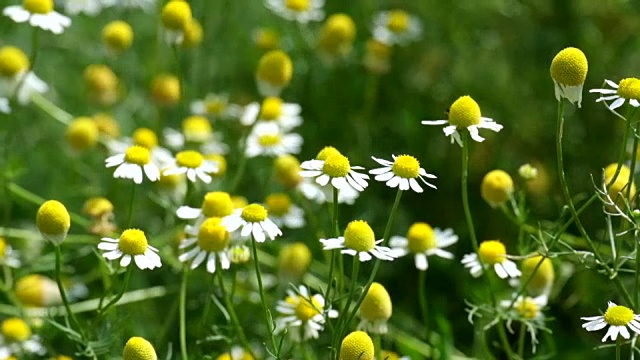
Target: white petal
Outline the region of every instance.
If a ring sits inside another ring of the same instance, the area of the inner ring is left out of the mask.
[[[419,253],[415,255],[415,264],[416,268],[422,271],[426,271],[428,267],[428,263],[427,256],[421,253]]]

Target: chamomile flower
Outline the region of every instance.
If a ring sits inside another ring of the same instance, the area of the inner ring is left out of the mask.
[[[39,207],[36,216],[36,225],[41,234],[48,240],[52,242],[55,246],[59,246],[65,239],[70,227],[70,216],[65,206],[61,202],[54,200],[48,200]]]
[[[208,173],[216,172],[218,168],[216,162],[205,159],[201,153],[193,150],[186,150],[177,153],[174,162],[167,167],[163,172],[164,175],[182,174],[186,173],[187,178],[192,182],[196,182],[198,178],[206,183],[211,183],[212,178]]]
[[[128,229],[122,232],[118,239],[103,237],[98,245],[98,249],[106,251],[102,256],[109,260],[113,260],[120,259],[120,266],[125,267],[129,266],[133,258],[137,267],[142,270],[147,269],[153,269],[161,266],[161,259],[157,253],[157,249],[149,245],[146,237],[143,231],[136,229]]]
[[[166,4],[164,5],[161,15],[161,19],[165,34],[165,40],[170,44],[182,44],[184,37],[184,32],[192,20],[192,12],[191,7],[187,1],[171,0]]]
[[[330,182],[333,187],[340,190],[350,187],[360,192],[364,190],[368,185],[367,181],[370,177],[355,170],[364,170],[364,168],[359,166],[351,166],[348,158],[336,151],[337,152],[329,155],[325,159],[321,160],[316,159],[303,162],[300,166],[303,170],[299,174],[304,177],[315,178],[315,182],[322,186],[326,186]]]
[[[187,206],[180,206],[176,212],[177,216],[182,219],[196,219],[195,225],[196,229],[207,218],[216,217],[223,218],[233,213],[234,209],[234,205],[229,194],[225,192],[210,192],[205,194],[201,208],[194,208]]]
[[[25,353],[43,356],[45,354],[46,350],[38,336],[33,334],[30,326],[22,319],[17,317],[4,319],[0,325],[1,336],[0,337],[0,355],[7,359],[11,354],[20,353]]]
[[[227,254],[228,247],[230,240],[229,234],[226,228],[220,224],[222,219],[215,216],[204,221],[197,231],[197,233],[187,233],[188,237],[180,243],[180,248],[184,250],[191,247],[191,249],[181,254],[178,259],[182,262],[186,262],[191,261],[191,269],[195,269],[206,260],[206,268],[209,273],[215,273],[218,262],[223,270],[230,268],[230,260]]]
[[[263,122],[256,124],[247,138],[247,141],[245,153],[247,157],[266,156],[275,157],[288,154],[295,154],[299,153],[304,139],[299,134],[293,133],[286,133],[275,123]]]
[[[441,230],[438,228],[433,229],[429,224],[418,222],[410,226],[406,237],[394,236],[390,238],[390,246],[397,257],[405,256],[410,253],[414,255],[415,265],[418,270],[425,271],[428,269],[428,257],[433,255],[448,259],[454,258],[453,254],[442,249],[458,242],[458,236],[454,234],[452,229]]]
[[[191,112],[196,115],[208,116],[214,119],[225,119],[231,117],[239,117],[242,113],[242,107],[235,104],[229,103],[227,95],[210,93],[205,96],[204,99],[193,101],[190,105]]]
[[[206,117],[198,115],[192,115],[183,120],[182,125],[182,131],[180,132],[170,128],[165,128],[163,132],[166,144],[173,149],[182,149],[188,144],[192,144],[202,150],[202,152],[224,154],[228,153],[228,146],[222,142],[221,134],[214,132],[212,127],[209,121]]]
[[[241,124],[247,126],[253,125],[256,121],[273,122],[277,123],[283,130],[288,131],[302,124],[303,120],[300,115],[301,111],[301,105],[293,103],[285,103],[280,97],[268,97],[263,100],[262,104],[255,102],[251,103],[245,107],[242,115],[240,119]]]
[[[553,59],[550,68],[550,72],[554,85],[555,96],[558,102],[564,98],[573,104],[577,103],[578,107],[581,107],[582,93],[583,87],[588,70],[588,62],[586,56],[579,48],[569,47],[560,51]]]
[[[483,178],[481,184],[481,196],[491,207],[498,207],[506,203],[511,198],[514,191],[514,184],[510,175],[506,172],[499,169],[488,172]]]
[[[383,285],[374,281],[370,287],[361,304],[359,310],[359,315],[361,319],[360,323],[358,325],[358,329],[363,329],[369,333],[380,334],[386,334],[388,329],[387,326],[387,322],[392,315],[392,303],[389,294]]]
[[[470,272],[473,277],[478,277],[483,274],[485,265],[493,266],[494,270],[498,276],[503,279],[509,277],[513,278],[518,277],[522,274],[518,269],[515,263],[507,258],[507,253],[504,244],[496,240],[490,240],[484,241],[479,245],[478,253],[466,254],[461,261],[465,268],[469,268]]]
[[[365,331],[354,331],[347,335],[342,341],[340,349],[340,360],[371,360],[375,359],[375,348],[371,338]]]
[[[581,317],[581,319],[586,321],[588,321],[581,326],[588,331],[595,331],[603,329],[608,325],[609,327],[606,334],[602,339],[602,342],[606,342],[608,338],[615,342],[619,334],[625,339],[630,339],[630,334],[628,329],[632,330],[635,334],[640,334],[640,315],[635,314],[632,309],[614,303],[609,300],[607,309],[603,315],[588,317]]]
[[[446,136],[451,136],[451,143],[456,142],[463,147],[459,131],[466,128],[472,139],[478,142],[483,142],[484,138],[479,135],[478,129],[487,129],[498,132],[504,127],[493,120],[493,119],[481,116],[480,107],[470,96],[462,96],[455,101],[451,106],[448,112],[448,120],[428,120],[420,122],[425,125],[439,125],[450,124],[443,129]]]
[[[302,242],[295,242],[283,246],[280,251],[278,257],[278,268],[280,276],[290,279],[298,281],[306,274],[311,264],[312,258],[312,254],[308,246]]]
[[[324,17],[324,12],[322,8],[324,7],[325,0],[266,0],[266,7],[278,15],[288,20],[292,20],[301,23],[307,23],[311,21],[321,21]]]
[[[375,39],[388,45],[399,44],[404,44],[418,40],[422,33],[422,26],[419,19],[415,16],[403,10],[396,9],[394,10],[380,12],[374,19],[373,24],[373,35]]]
[[[305,223],[304,216],[304,211],[296,205],[292,203],[291,198],[287,195],[283,193],[275,193],[268,196],[265,201],[266,208],[271,217],[270,217],[275,224],[280,227],[284,226],[290,228],[299,228],[304,227]]]
[[[513,332],[511,326],[514,319],[521,323],[522,328],[528,332],[531,338],[532,348],[532,352],[535,353],[538,342],[537,335],[537,330],[544,326],[544,314],[542,310],[547,304],[548,298],[544,295],[533,298],[528,296],[518,296],[514,303],[512,300],[504,300],[500,302],[500,306],[504,308],[510,308],[510,315],[507,319],[506,324],[508,329]],[[511,306],[512,301],[513,303],[513,308]]]
[[[148,149],[150,153],[151,161],[155,163],[159,168],[163,168],[172,161],[172,156],[170,151],[163,147],[159,146],[158,138],[154,131],[148,128],[137,128],[133,133],[131,138],[124,138],[120,140],[112,140],[107,142],[107,147],[112,154],[116,154],[125,152],[130,147],[133,145],[140,146]]]
[[[14,268],[18,268],[21,266],[21,262],[17,253],[6,240],[4,237],[0,237],[0,264],[8,266]]]
[[[436,179],[435,175],[427,173],[420,165],[417,159],[409,155],[399,155],[401,156],[391,155],[394,161],[390,161],[376,158],[372,156],[372,159],[384,167],[373,169],[368,172],[375,176],[375,180],[387,183],[385,184],[392,188],[399,187],[400,190],[409,190],[409,188],[419,193],[423,192],[422,188],[416,180],[417,177],[426,185],[436,190],[436,186],[426,181],[425,178]]]
[[[522,274],[520,280],[521,284],[526,282],[526,289],[529,294],[533,296],[548,296],[554,283],[555,275],[553,264],[550,258],[544,257],[540,255],[535,255],[525,258],[521,263],[521,268]],[[518,282],[517,286],[521,286]]]
[[[71,25],[71,19],[55,11],[54,10],[54,0],[23,0],[22,5],[16,5],[5,7],[2,14],[9,17],[14,21],[18,23],[29,22],[31,26],[38,27],[44,30],[50,31],[55,34],[59,34],[63,33],[65,29]]]
[[[598,102],[604,102],[607,107],[612,111],[624,105],[628,101],[631,106],[636,107],[640,107],[640,79],[634,78],[624,78],[617,84],[610,80],[605,79],[605,83],[613,89],[608,89],[604,88],[600,89],[591,89],[589,93],[598,93],[602,96],[595,100]],[[613,101],[609,104],[607,104],[608,101]]]
[[[281,236],[282,232],[274,222],[268,218],[268,213],[266,208],[258,204],[251,204],[241,208],[235,209],[232,214],[223,218],[221,224],[226,227],[229,232],[234,232],[240,230],[240,236],[245,237],[251,234],[255,241],[261,243],[265,241],[267,236],[273,241],[277,236]]]
[[[342,237],[326,239],[319,239],[323,246],[323,250],[328,250],[341,249],[341,253],[353,256],[357,256],[362,263],[370,260],[375,257],[381,260],[385,260],[389,261],[393,260],[397,257],[390,248],[378,245],[384,239],[376,240],[373,231],[366,221],[358,220],[350,222],[347,226]]]
[[[325,298],[320,294],[310,295],[309,291],[305,285],[299,285],[297,293],[292,290],[288,290],[286,299],[279,301],[276,309],[282,316],[276,319],[276,327],[275,332],[278,333],[287,329],[293,341],[298,342],[318,338],[320,332],[324,329],[324,325],[326,318],[334,318],[338,317],[338,311],[329,308],[325,310]]]
[[[26,54],[19,48],[12,46],[4,46],[0,48],[0,112],[10,112],[8,99],[15,96],[19,103],[23,105],[28,104],[34,94],[48,92],[48,86],[32,72],[29,71],[30,63]]]
[[[263,96],[278,96],[286,86],[288,86],[291,80],[293,73],[293,63],[288,54],[280,50],[272,50],[263,55],[259,61],[256,73],[256,82],[259,93]]]
[[[255,360],[251,353],[239,346],[232,346],[229,352],[222,354],[215,358],[215,360]]]
[[[123,153],[112,156],[106,159],[106,168],[118,166],[117,167],[114,173],[114,178],[120,178],[131,179],[137,184],[141,184],[143,180],[143,172],[150,181],[157,181],[160,177],[160,171],[158,166],[152,161],[150,152],[148,148],[136,145],[130,147]]]
[[[145,339],[141,337],[131,337],[125,345],[123,352],[123,360],[156,360],[158,359],[157,355],[153,346],[150,342]]]

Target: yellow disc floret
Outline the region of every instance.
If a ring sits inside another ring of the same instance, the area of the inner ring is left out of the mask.
[[[622,97],[626,99],[631,99],[640,100],[640,79],[634,78],[626,78],[619,81],[619,86],[617,90],[617,94]]]
[[[279,156],[274,162],[276,180],[281,183],[284,187],[289,188],[294,188],[303,180],[299,173],[300,169],[300,163],[296,157],[292,155],[287,154]]]
[[[192,13],[190,5],[185,1],[174,1],[167,2],[162,11],[161,16],[162,22],[165,27],[172,30],[184,31],[191,21],[192,19]]]
[[[131,45],[133,41],[133,29],[126,21],[116,20],[111,22],[104,27],[102,31],[103,40],[110,49],[117,52],[121,52],[127,50]]]
[[[111,116],[107,114],[103,113],[97,113],[92,117],[98,128],[100,134],[112,139],[120,137],[120,128],[116,120]]]
[[[340,360],[374,360],[374,347],[373,342],[369,335],[362,331],[354,331],[345,337],[342,342],[340,352]]]
[[[118,246],[120,251],[125,254],[133,256],[138,255],[144,254],[148,247],[148,242],[144,232],[138,229],[127,229],[120,235]]]
[[[15,342],[21,342],[25,341],[31,337],[31,330],[28,324],[23,320],[19,318],[15,317],[14,318],[10,318],[3,321],[0,327],[5,340],[10,343]]]
[[[114,207],[112,203],[107,199],[103,197],[91,197],[84,203],[82,211],[86,214],[92,217],[97,218],[101,217],[107,214],[113,213]]]
[[[166,106],[175,105],[180,100],[181,92],[180,82],[178,78],[169,74],[162,74],[155,77],[151,85],[151,93],[154,99],[158,104]]]
[[[245,206],[240,216],[246,221],[252,223],[256,223],[264,221],[268,215],[268,211],[262,205],[256,204],[252,204]]]
[[[335,148],[331,146],[326,146],[317,154],[316,159],[319,160],[325,160],[331,156],[336,155],[341,155],[341,153]]]
[[[229,234],[225,227],[221,225],[221,218],[213,217],[204,221],[199,230],[197,240],[198,246],[203,250],[209,252],[219,252],[225,249],[229,243]]]
[[[83,73],[84,80],[88,88],[92,91],[97,93],[101,93],[115,91],[118,84],[118,78],[109,66],[98,64],[93,64],[86,67]]]
[[[192,48],[198,45],[202,42],[203,38],[203,29],[200,23],[194,18],[192,18],[188,25],[184,30],[184,36],[183,41],[181,45],[186,48]]]
[[[459,128],[465,128],[470,126],[479,124],[481,119],[481,113],[480,108],[476,101],[469,96],[461,96],[450,106],[448,118],[450,124],[458,127]]]
[[[284,87],[290,83],[293,72],[293,65],[290,57],[285,52],[278,50],[272,50],[261,57],[258,65],[257,74],[258,79],[277,87]]]
[[[332,55],[339,55],[347,53],[350,49],[356,34],[356,27],[354,21],[348,15],[340,13],[341,14],[335,14],[329,17],[322,28],[320,36],[319,45],[322,50]]]
[[[314,297],[307,299],[303,297],[298,295],[297,303],[295,309],[295,314],[298,319],[304,322],[307,322],[320,313],[323,308],[322,304]],[[294,302],[296,300],[291,300]]]
[[[188,168],[195,169],[201,166],[204,161],[203,155],[197,151],[191,150],[186,150],[180,152],[176,154],[176,161],[177,165]]]
[[[20,49],[16,47],[12,46],[5,46],[0,49],[0,75],[4,77],[12,78],[17,75],[26,71],[29,67],[29,62],[28,58],[24,52]]]
[[[231,214],[234,208],[234,205],[230,196],[227,192],[210,192],[205,195],[202,207],[202,212],[205,217],[219,217],[221,218]]]
[[[584,84],[588,69],[588,63],[585,54],[579,49],[572,47],[568,47],[559,52],[552,61],[550,69],[551,76],[557,83],[569,86],[576,86]]]
[[[285,7],[289,9],[298,12],[302,12],[306,11],[310,8],[311,2],[311,0],[285,0]]]
[[[384,286],[377,282],[373,282],[370,287],[360,307],[360,316],[364,319],[371,321],[387,320],[392,316],[392,303],[389,295]]]
[[[253,39],[255,43],[260,49],[267,50],[273,50],[278,48],[279,44],[279,38],[278,34],[274,29],[268,28],[259,28],[254,34]]]
[[[608,308],[604,315],[604,319],[609,325],[616,326],[625,326],[634,319],[634,315],[633,311],[627,307],[619,305],[615,305]]]
[[[498,263],[503,263],[506,259],[506,248],[502,242],[495,240],[488,240],[481,243],[478,250],[478,254],[480,258],[483,263],[492,265]]]
[[[213,131],[212,127],[208,119],[202,116],[194,115],[195,116],[190,116],[183,120],[182,125],[182,130],[185,137],[187,141],[200,142],[204,142],[210,139],[212,135]]]
[[[538,296],[549,290],[553,283],[555,277],[553,265],[551,259],[542,257],[541,255],[534,256],[524,259],[521,264],[521,271],[522,273],[521,277],[524,281],[528,281],[527,286],[527,291],[533,296]],[[542,262],[539,267],[538,263]],[[533,271],[537,268],[535,272]]]
[[[409,250],[413,253],[422,253],[428,250],[436,247],[436,241],[435,234],[431,226],[426,223],[420,222],[412,224],[407,233],[408,246]]]
[[[205,101],[205,105],[206,111],[207,114],[217,116],[222,115],[226,107],[227,103],[225,99],[216,96],[212,98]]]
[[[635,183],[632,182],[633,180],[630,170],[626,165],[621,165],[618,175],[613,181],[618,164],[614,163],[607,166],[604,172],[605,182],[608,186],[608,194],[618,207],[625,208],[625,199],[629,200],[635,198],[636,188]],[[630,197],[626,197],[628,193]],[[613,183],[609,185],[612,181]]]
[[[481,185],[481,196],[487,203],[493,207],[499,206],[508,201],[514,190],[513,180],[509,174],[502,170],[493,170],[486,174],[483,179]]]
[[[123,360],[157,360],[157,356],[153,345],[142,337],[131,337],[127,342],[124,348],[123,355]]]
[[[134,131],[132,137],[134,145],[145,147],[150,150],[154,149],[158,144],[158,140],[157,136],[154,131],[148,128],[139,128]]]
[[[323,173],[332,177],[338,178],[347,176],[351,170],[350,165],[348,158],[340,154],[336,154],[328,157],[325,161],[322,169]]]
[[[344,233],[344,241],[345,247],[361,252],[365,252],[374,249],[376,239],[373,231],[366,221],[356,220],[349,223]]]
[[[265,204],[268,212],[273,214],[279,217],[286,215],[289,211],[291,207],[292,203],[290,197],[283,193],[277,193],[269,195],[266,199]]]
[[[54,7],[54,0],[23,0],[23,8],[29,12],[33,14],[47,14],[53,11]]]
[[[32,275],[27,275],[17,280],[15,286],[15,294],[22,305],[29,307],[42,307],[60,303],[61,299],[57,283],[51,279],[39,274],[30,274]]]
[[[392,166],[392,170],[394,174],[400,177],[405,178],[414,178],[418,177],[420,169],[420,165],[418,161],[415,157],[408,155],[399,155],[395,160]]]
[[[70,216],[65,206],[61,202],[54,200],[50,200],[42,204],[38,210],[36,217],[36,223],[37,227],[42,234],[50,240],[59,245],[64,239],[70,227]]]
[[[523,317],[527,319],[532,319],[536,318],[539,314],[539,307],[533,299],[529,297],[525,297],[525,298],[518,302],[515,306],[516,311]]]
[[[148,148],[136,145],[135,145],[128,148],[125,153],[125,161],[128,163],[134,164],[142,166],[149,164],[151,160],[150,152]]]
[[[80,117],[73,120],[68,127],[65,135],[67,140],[73,149],[81,151],[91,149],[97,144],[99,132],[97,125],[94,120],[88,117]]]
[[[312,255],[308,246],[301,242],[296,242],[294,243],[285,245],[280,251],[278,261],[278,268],[282,274],[294,277],[302,277],[307,271],[311,263]]]
[[[393,32],[398,33],[402,33],[406,31],[409,27],[410,21],[410,15],[406,11],[402,10],[393,10],[389,12],[387,22],[387,28]]]
[[[263,134],[258,137],[258,142],[262,147],[266,148],[275,146],[281,143],[282,140],[279,134]]]
[[[282,108],[283,102],[281,98],[277,97],[266,97],[263,102],[261,108],[260,119],[269,121],[272,120],[277,120],[282,114]]]

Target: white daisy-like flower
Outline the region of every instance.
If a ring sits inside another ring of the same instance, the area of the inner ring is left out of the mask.
[[[59,34],[63,33],[65,29],[71,25],[71,19],[55,11],[54,10],[54,4],[53,0],[25,0],[22,5],[16,5],[5,7],[2,14],[9,17],[14,21],[18,23],[29,22],[32,26],[41,28],[41,29],[53,32],[55,34]]]
[[[427,120],[420,122],[425,125],[441,125],[450,124],[443,129],[446,136],[451,136],[451,143],[456,142],[463,147],[459,132],[463,127],[468,131],[472,139],[478,142],[483,142],[484,138],[479,135],[478,129],[482,128],[491,130],[497,133],[504,127],[493,120],[493,119],[481,116],[480,108],[476,102],[469,96],[462,96],[453,103],[448,111],[448,120]]]
[[[148,179],[153,182],[160,179],[160,171],[158,166],[152,161],[150,151],[145,147],[135,145],[128,148],[124,153],[120,154],[114,155],[106,159],[106,168],[117,166],[113,177],[118,178],[132,179],[137,184],[141,184],[143,180],[143,170]]]
[[[2,113],[9,114],[11,111],[11,109],[9,105],[9,101],[7,98],[1,97],[0,98],[0,113]]]
[[[199,145],[198,147],[201,153],[227,154],[230,148],[222,141],[222,134],[216,132],[211,134],[208,140],[204,141],[198,141]],[[189,140],[188,136],[184,133],[171,128],[165,128],[163,131],[166,145],[174,150],[183,149]]]
[[[10,97],[15,96],[19,104],[24,105],[29,104],[33,95],[46,93],[49,89],[48,85],[31,71],[25,73],[21,73],[12,78],[4,78],[0,77],[0,96],[9,98]]]
[[[114,139],[108,141],[106,147],[111,154],[116,154],[125,152],[130,147],[133,145],[142,146],[150,150],[151,161],[158,165],[159,168],[164,168],[173,161],[173,157],[170,151],[163,147],[159,146],[158,138],[153,130],[146,128],[137,128],[130,139],[126,137],[118,140]]]
[[[221,224],[226,227],[229,232],[235,232],[240,229],[240,236],[245,237],[251,235],[257,242],[261,243],[265,241],[267,236],[273,241],[277,236],[281,236],[282,232],[274,222],[268,218],[268,212],[262,205],[256,204],[251,204],[242,208],[234,210],[232,214],[224,217]]]
[[[304,212],[302,208],[292,203],[291,198],[287,195],[283,193],[275,193],[268,196],[265,201],[265,205],[271,219],[277,226],[282,227],[282,226],[290,228],[301,228],[305,226]]]
[[[388,45],[399,44],[404,44],[418,40],[422,34],[422,26],[420,20],[416,17],[403,10],[397,10],[383,11],[376,15],[373,21],[373,37],[377,40]]]
[[[216,191],[214,192],[209,192],[205,194],[201,208],[194,208],[187,206],[182,206],[177,209],[176,214],[178,218],[190,220],[196,219],[194,226],[196,232],[200,226],[207,218],[216,217],[223,218],[233,213],[234,207],[233,201],[228,193]]]
[[[627,307],[619,305],[609,301],[607,310],[605,311],[604,315],[588,317],[581,317],[581,319],[586,321],[588,321],[581,326],[588,331],[595,331],[603,329],[608,325],[609,327],[608,331],[602,339],[602,342],[606,342],[609,338],[615,342],[619,334],[620,335],[627,340],[631,337],[627,327],[635,333],[640,335],[640,315],[634,314],[633,310]]]
[[[66,13],[72,15],[77,15],[81,13],[84,13],[91,16],[94,16],[100,13],[102,9],[115,3],[115,1],[95,0],[65,0],[64,3]]]
[[[29,354],[42,356],[46,353],[46,349],[39,336],[32,334],[31,328],[23,319],[16,317],[4,319],[0,325],[1,332],[0,339],[0,359],[9,359],[16,354]]]
[[[316,183],[322,186],[326,185],[330,182],[333,187],[339,190],[349,187],[361,192],[368,186],[367,180],[369,179],[369,175],[360,173],[355,170],[364,170],[364,168],[359,166],[351,166],[348,158],[338,152],[327,156],[325,160],[310,160],[303,162],[300,166],[303,170],[299,172],[302,177],[306,177],[315,178]]]
[[[605,83],[613,89],[608,89],[604,88],[600,89],[591,89],[589,93],[598,93],[602,95],[595,102],[604,102],[609,109],[613,111],[622,106],[628,101],[631,106],[636,107],[640,106],[640,86],[640,79],[634,78],[624,78],[617,84],[610,80],[605,79]],[[606,103],[612,101],[609,105]]]
[[[479,246],[478,253],[473,253],[465,255],[461,261],[465,268],[469,268],[472,276],[477,277],[481,276],[484,271],[484,266],[488,265],[492,267],[500,279],[520,277],[521,273],[518,269],[516,264],[507,258],[506,247],[500,241],[494,240],[489,240],[487,241],[483,241]]]
[[[300,23],[307,23],[311,21],[321,21],[324,17],[324,13],[323,9],[325,0],[266,0],[266,7],[278,15],[288,20],[296,21]]]
[[[394,161],[390,161],[376,158],[372,156],[372,159],[384,167],[373,169],[368,172],[375,176],[375,180],[387,183],[385,184],[392,188],[399,187],[399,189],[405,191],[411,189],[419,193],[423,192],[422,188],[415,178],[418,178],[426,185],[436,190],[436,186],[426,181],[425,178],[436,179],[435,175],[427,173],[420,165],[417,159],[409,155],[402,155],[398,156],[392,155]]]
[[[308,178],[303,178],[303,180],[298,184],[297,189],[306,198],[320,204],[328,202],[333,203],[333,192],[334,188],[330,185],[320,186],[312,180]],[[348,186],[341,189],[338,193],[338,203],[352,205],[359,196],[360,192],[349,186]]]
[[[282,316],[275,319],[276,325],[275,333],[280,333],[286,329],[292,340],[298,342],[318,338],[320,333],[324,328],[326,318],[338,318],[338,311],[331,309],[325,309],[325,300],[323,296],[319,294],[311,296],[306,286],[300,285],[297,292],[288,289],[286,299],[278,301],[276,309]]]
[[[299,153],[304,139],[299,134],[293,133],[285,133],[276,123],[266,122],[256,124],[247,138],[247,141],[245,153],[247,157],[266,156],[277,157],[282,155]]]
[[[301,116],[301,105],[293,103],[285,103],[280,97],[266,97],[260,106],[258,102],[251,103],[245,107],[240,119],[241,125],[250,126],[257,122],[276,122],[284,131],[288,131],[300,125],[304,122]]]
[[[586,56],[579,48],[569,47],[560,51],[553,59],[550,68],[550,74],[554,83],[554,90],[555,96],[558,102],[567,99],[571,104],[576,104],[581,108],[582,92],[588,69],[588,62]]]
[[[506,324],[508,329],[513,333],[512,326],[513,320],[518,320],[531,337],[532,351],[534,354],[538,343],[537,334],[537,330],[544,325],[544,316],[542,309],[547,305],[548,299],[546,295],[542,295],[533,298],[528,296],[519,296],[514,300],[506,300],[500,301],[500,306],[506,309],[510,309],[510,316],[507,317]],[[513,301],[513,308],[511,305]]]
[[[238,117],[242,115],[243,111],[242,107],[235,104],[229,103],[227,95],[208,93],[204,99],[193,101],[190,105],[190,109],[192,113],[197,115],[208,116],[215,119],[224,119]]]
[[[407,233],[406,237],[396,236],[391,237],[389,243],[396,257],[401,257],[410,253],[414,254],[415,265],[418,270],[425,271],[428,269],[428,256],[436,256],[447,259],[453,259],[454,255],[450,252],[443,250],[443,248],[450,246],[458,241],[458,236],[454,234],[452,229],[441,230],[437,228],[434,229],[426,223],[419,222],[412,224]]]
[[[397,257],[390,248],[383,246],[378,246],[384,239],[376,240],[373,231],[366,221],[356,220],[348,224],[342,237],[327,239],[319,239],[323,246],[323,250],[327,250],[342,249],[340,253],[358,257],[360,262],[364,262],[368,261],[375,257],[381,260],[385,260],[389,261],[393,260]]]
[[[120,266],[125,267],[129,266],[133,260],[138,268],[142,270],[147,269],[152,269],[161,267],[161,260],[157,249],[149,245],[146,237],[143,231],[136,229],[126,229],[118,239],[108,238],[102,238],[97,248],[108,252],[103,253],[103,257],[109,260],[113,260],[120,259]]]
[[[221,225],[221,218],[215,217],[207,219],[194,231],[187,230],[187,236],[180,245],[180,249],[186,249],[190,247],[192,248],[179,256],[179,261],[184,262],[191,261],[191,269],[195,269],[206,260],[206,268],[209,273],[215,273],[218,261],[223,270],[229,269],[231,263],[227,252],[230,241],[229,233],[225,227]]]
[[[203,155],[200,152],[192,150],[186,150],[177,153],[173,163],[169,164],[163,172],[163,175],[167,175],[186,174],[187,178],[192,182],[196,182],[198,178],[206,183],[211,183],[212,177],[208,174],[218,172],[218,166],[217,162],[205,159]]]

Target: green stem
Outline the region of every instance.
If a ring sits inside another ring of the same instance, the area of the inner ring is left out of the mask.
[[[378,360],[382,360],[382,348],[381,335],[378,333],[374,334],[373,335],[374,349],[375,359]]]
[[[517,350],[518,356],[520,359],[524,359],[524,346],[526,331],[526,327],[523,322],[522,324],[521,322],[519,332],[519,336]]]
[[[136,189],[138,185],[139,184],[133,183],[132,182],[132,187],[129,206],[128,211],[127,224],[126,222],[127,229],[131,229],[133,217]]]
[[[246,169],[247,157],[245,153],[246,147],[247,138],[246,129],[240,141],[239,153],[239,157],[237,169],[230,187],[228,193],[233,194],[239,185],[242,178]]]
[[[188,266],[185,266],[183,270],[180,290],[179,301],[179,328],[180,344],[181,354],[182,360],[188,360],[188,352],[186,338],[186,300],[187,284],[188,280],[189,270]]]
[[[179,82],[180,87],[181,99],[185,99],[185,84],[183,71],[180,60],[178,45],[176,44],[175,43],[172,47],[173,56],[176,63],[176,69],[177,75]]]
[[[640,312],[640,305],[638,297],[639,296],[640,288],[640,246],[638,246],[638,229],[634,233],[634,242],[636,250],[636,267],[635,278],[634,299],[635,303],[636,313]]]
[[[423,321],[424,327],[425,339],[429,344],[429,322],[427,301],[425,284],[426,286],[426,271],[419,271],[418,286],[418,292],[419,302],[421,310]]]
[[[359,269],[360,261],[357,255],[353,257],[351,277],[352,282],[347,299],[347,301],[340,312],[342,314],[348,314],[349,312],[350,306],[353,300],[357,286],[358,281],[357,281]],[[340,334],[344,334],[346,328],[348,324],[343,322],[341,323],[339,322],[337,326]],[[353,310],[353,311],[357,311],[357,308]],[[345,318],[339,318],[342,319],[347,319]],[[341,275],[344,277],[344,274]]]
[[[132,274],[134,265],[133,264],[129,264],[128,268],[126,273],[124,282],[120,292],[113,298],[109,301],[105,307],[99,310],[99,313],[103,316],[106,314],[108,310],[120,300],[126,291],[127,290],[131,275]]]
[[[462,131],[462,139],[463,143],[462,150],[462,173],[461,182],[463,207],[470,238],[475,252],[478,253],[479,246],[469,205],[468,192],[468,174],[469,152],[469,135],[467,131]]]
[[[54,246],[55,250],[55,276],[58,287],[66,312],[74,326],[80,333],[84,338],[84,331],[71,308],[62,280],[61,268],[62,266],[62,255],[61,250],[59,245]]]
[[[622,337],[620,336],[618,336],[616,340],[616,360],[620,360],[621,358],[621,341]]]
[[[263,309],[266,327],[269,334],[271,340],[271,344],[275,355],[277,355],[278,348],[274,334],[272,322],[272,318],[268,307],[266,302],[263,285],[261,272],[259,263],[257,250],[255,238],[251,234],[251,244],[252,252],[258,284],[260,297]]]
[[[216,276],[218,279],[221,292],[228,312],[233,326],[236,329],[240,342],[246,351],[250,353],[252,358],[255,358],[248,340],[241,325],[234,307],[232,298],[231,298],[230,294],[226,292],[224,284],[223,277],[220,271],[216,271]]]
[[[333,197],[333,201],[331,205],[332,212],[331,213],[331,221],[334,235],[336,238],[340,236],[339,230],[338,215],[338,190],[334,186],[332,195]],[[337,251],[335,250],[331,250],[331,257],[329,270],[329,274],[327,286],[324,297],[328,302],[331,289],[333,282],[333,275],[336,261]]]

